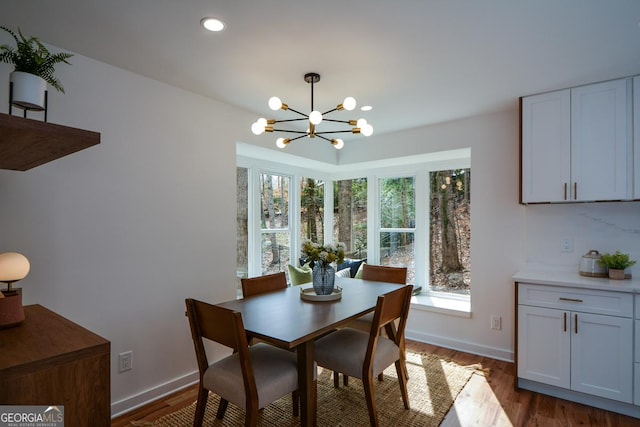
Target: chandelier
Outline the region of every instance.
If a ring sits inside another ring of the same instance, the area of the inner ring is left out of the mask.
[[[305,137],[312,138],[318,137],[331,143],[338,150],[344,147],[344,141],[339,138],[327,137],[332,134],[344,133],[361,134],[365,136],[370,136],[373,132],[373,127],[363,118],[356,120],[340,120],[327,118],[326,116],[333,112],[343,110],[352,111],[356,105],[356,100],[352,97],[346,97],[342,103],[331,109],[322,113],[314,108],[314,84],[320,81],[320,75],[316,73],[308,73],[304,75],[304,80],[311,85],[311,108],[309,114],[305,114],[290,107],[275,96],[269,99],[268,104],[272,111],[276,111],[280,109],[290,111],[301,117],[282,120],[260,118],[252,124],[251,129],[255,135],[259,135],[265,132],[282,132],[286,133],[297,134],[298,136],[290,138],[277,138],[276,145],[280,148],[284,148],[291,142]],[[280,128],[273,127],[278,123],[293,122],[297,121],[308,121],[308,127],[306,131]],[[316,127],[323,122],[339,123],[348,127],[348,129],[319,131]]]

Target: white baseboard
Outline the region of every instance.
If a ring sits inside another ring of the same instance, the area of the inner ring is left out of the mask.
[[[112,419],[117,417],[168,395],[198,382],[198,372],[196,371],[167,382],[160,385],[112,403],[111,408]],[[445,337],[423,333],[418,331],[406,330],[405,334],[407,338],[413,340],[456,350],[509,362],[513,362],[513,352],[509,350],[489,347],[469,342],[456,340]]]
[[[198,372],[196,371],[191,373],[159,385],[139,393],[120,400],[111,404],[111,417],[114,418],[162,398],[181,389],[185,388],[199,381]]]
[[[430,344],[478,355],[492,358],[508,362],[514,362],[514,355],[513,350],[496,348],[477,344],[472,342],[456,340],[446,337],[435,335],[413,330],[406,329],[405,334],[406,338],[416,341]]]

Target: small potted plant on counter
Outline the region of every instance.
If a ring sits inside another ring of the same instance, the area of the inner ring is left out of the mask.
[[[602,254],[601,259],[598,261],[600,265],[608,269],[609,278],[612,279],[621,280],[625,278],[625,269],[632,266],[636,264],[636,261],[629,259],[629,255],[621,253],[617,250],[614,254],[606,253]]]
[[[47,83],[64,94],[64,88],[54,74],[54,65],[61,63],[69,64],[67,59],[74,55],[67,53],[52,53],[35,37],[25,37],[18,29],[18,35],[8,28],[0,26],[0,28],[12,36],[16,44],[15,48],[5,44],[0,46],[0,62],[13,64],[15,68],[9,79],[13,84],[13,104],[23,108],[38,110],[44,109],[44,94]]]

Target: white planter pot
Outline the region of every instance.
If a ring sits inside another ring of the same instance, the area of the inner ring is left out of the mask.
[[[45,107],[45,93],[47,86],[46,81],[40,77],[28,73],[15,71],[10,74],[10,80],[13,84],[13,96],[12,103],[21,108],[28,109],[43,110]]]

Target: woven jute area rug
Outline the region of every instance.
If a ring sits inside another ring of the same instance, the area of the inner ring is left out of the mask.
[[[392,364],[384,373],[384,382],[374,381],[379,424],[383,426],[438,426],[445,416],[460,392],[474,374],[486,375],[485,371],[479,365],[462,366],[430,354],[407,353],[408,383],[409,398],[411,409],[405,411],[395,370]],[[332,372],[319,367],[317,391],[318,426],[334,427],[339,426],[369,426],[368,413],[361,381],[351,377],[347,387],[334,388]],[[259,426],[279,427],[300,426],[300,419],[292,415],[291,395],[288,395],[262,409],[259,421]],[[223,420],[217,420],[215,416],[219,401],[219,396],[210,393],[203,426],[244,426],[244,410],[230,403]],[[195,402],[188,407],[166,415],[153,422],[132,422],[136,426],[153,426],[172,427],[192,425],[195,408]]]

